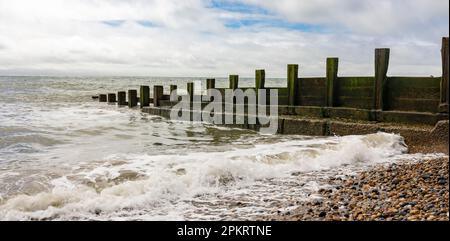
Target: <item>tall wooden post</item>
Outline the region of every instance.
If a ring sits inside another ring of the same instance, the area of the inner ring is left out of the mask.
[[[237,75],[230,75],[229,78],[229,88],[234,90],[238,88],[239,76]]]
[[[124,91],[119,91],[117,95],[118,97],[118,104],[119,106],[123,106],[127,105],[126,98],[126,92]]]
[[[265,87],[265,71],[264,69],[260,69],[255,71],[255,84],[256,92],[259,89],[264,89]]]
[[[170,96],[175,90],[175,96],[177,93],[177,85],[170,85]]]
[[[299,94],[298,75],[299,66],[295,64],[291,64],[289,65],[288,66],[287,74],[288,88],[288,95],[289,93],[288,100],[288,104],[289,106],[293,106],[298,105]]]
[[[100,94],[99,97],[99,102],[107,102],[107,95],[105,94]]]
[[[150,102],[150,93],[149,86],[140,86],[140,107],[142,108],[148,106],[149,106]]]
[[[439,111],[442,113],[448,113],[449,111],[449,37],[444,37],[442,40],[442,47],[441,51],[442,59],[442,76],[440,88],[441,88],[440,102]]]
[[[163,90],[164,92],[163,86],[154,86],[153,93],[153,106],[155,107],[159,107],[161,104],[161,100],[163,96]]]
[[[131,108],[138,106],[137,105],[138,100],[137,95],[137,90],[128,90],[128,106]]]
[[[326,102],[328,107],[332,107],[336,105],[336,95],[338,76],[338,67],[339,59],[337,58],[327,58],[326,67],[326,79],[327,79],[326,83],[327,89]]]
[[[207,79],[206,82],[206,88],[207,90],[214,89],[215,87],[215,79]]]
[[[190,98],[190,102],[193,102],[194,96],[194,83],[190,82],[191,83],[187,83],[187,91]]]
[[[108,104],[109,103],[116,103],[116,94],[114,93],[109,93],[107,97]]]
[[[387,74],[388,70],[390,53],[390,49],[386,48],[380,49],[375,49],[375,82],[374,105],[374,109],[379,110],[385,110],[387,105],[386,100],[386,96]]]

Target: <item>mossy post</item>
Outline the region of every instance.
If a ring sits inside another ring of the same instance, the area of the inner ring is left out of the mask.
[[[194,84],[193,82],[189,82],[188,84],[187,82],[187,92],[190,99],[190,102],[193,102],[194,96]]]
[[[207,79],[206,82],[206,88],[207,90],[214,89],[215,87],[215,79]]]
[[[288,96],[288,104],[289,106],[293,106],[298,105],[299,90],[298,79],[298,74],[299,66],[296,64],[289,64],[287,68]]]
[[[153,106],[155,107],[159,107],[161,103],[161,100],[163,96],[163,90],[164,92],[163,86],[154,86],[153,93]]]
[[[124,91],[120,91],[117,93],[118,99],[118,104],[119,106],[123,106],[127,105],[126,98],[126,92]]]
[[[332,107],[336,105],[336,93],[337,89],[338,73],[338,67],[339,59],[337,58],[327,58],[326,65],[326,85],[327,89],[326,102],[328,107]]]
[[[107,102],[107,95],[105,94],[100,94],[99,97],[99,102]]]
[[[439,111],[442,113],[448,113],[449,111],[449,37],[444,37],[442,40],[442,47],[441,51],[442,59],[442,75],[440,89],[441,90],[440,97],[440,102]]]
[[[264,69],[260,69],[255,71],[255,87],[257,92],[260,89],[264,89],[265,87],[265,71]]]
[[[150,105],[150,93],[149,86],[140,86],[140,107],[142,108]]]
[[[375,71],[374,106],[374,110],[385,110],[387,106],[386,96],[387,75],[389,63],[390,52],[390,48],[382,48],[378,49],[375,49]]]
[[[170,85],[170,94],[171,96],[174,91],[176,96],[177,94],[177,85]]]
[[[229,88],[233,90],[236,90],[238,88],[239,76],[237,75],[230,75],[229,78]]]
[[[107,102],[110,103],[114,103],[118,102],[116,100],[116,94],[114,93],[109,93],[107,96]]]
[[[206,82],[206,91],[207,95],[210,95],[211,91],[209,90],[215,89],[215,79],[207,79]]]
[[[131,108],[138,106],[137,105],[138,100],[137,95],[137,90],[128,90],[128,106]]]

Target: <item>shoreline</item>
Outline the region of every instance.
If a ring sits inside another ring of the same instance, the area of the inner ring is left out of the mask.
[[[320,189],[315,195],[321,197],[311,201],[293,200],[297,205],[296,209],[267,216],[262,220],[275,221],[449,221],[449,157],[411,162],[392,163],[387,165],[377,165],[365,171],[359,172],[354,176],[342,177],[329,177],[327,181],[330,187]],[[432,150],[432,147],[425,147],[421,150]],[[286,203],[285,207],[292,206],[292,203]]]

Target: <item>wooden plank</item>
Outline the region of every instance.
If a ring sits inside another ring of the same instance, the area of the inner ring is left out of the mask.
[[[303,83],[302,84],[301,88],[309,86],[310,87],[326,87],[326,83],[327,79],[325,78],[299,78],[299,82]]]
[[[440,88],[441,77],[388,77],[388,90],[404,88]]]
[[[373,88],[375,82],[375,78],[373,77],[338,77],[338,85],[341,87],[362,87],[364,86]]]
[[[428,99],[406,98],[395,98],[390,101],[390,105],[389,106],[390,110],[404,111],[425,112],[429,112],[434,113],[438,111],[439,101],[439,99]]]

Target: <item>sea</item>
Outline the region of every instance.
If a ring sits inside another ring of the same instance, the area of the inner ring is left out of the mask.
[[[171,84],[177,84],[182,94],[188,82],[205,83],[206,78],[128,77],[41,77],[0,77],[0,220],[260,220],[271,215],[296,208],[299,201],[322,198],[314,193],[327,186],[328,177],[348,177],[373,166],[405,160],[417,160],[436,157],[444,154],[407,154],[408,148],[401,136],[394,133],[375,133],[368,135],[318,137],[295,135],[267,135],[249,130],[216,126],[210,124],[173,121],[143,113],[139,110],[99,102],[91,98],[96,94],[138,89],[140,85],[164,85],[167,93]],[[267,86],[281,87],[286,85],[286,79],[267,79]],[[240,86],[253,86],[254,80],[250,78],[241,78]],[[227,87],[226,78],[217,78],[217,87]],[[204,88],[196,88],[197,92],[204,92]]]

